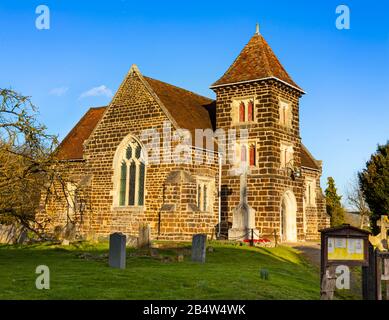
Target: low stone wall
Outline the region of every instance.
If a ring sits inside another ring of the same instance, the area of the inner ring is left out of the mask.
[[[193,234],[203,233],[208,235],[209,238],[215,238],[215,229],[217,225],[217,217],[213,213],[197,212],[184,213],[176,212],[168,212],[170,213],[163,212],[161,215],[160,234],[157,239],[166,240],[192,240]]]

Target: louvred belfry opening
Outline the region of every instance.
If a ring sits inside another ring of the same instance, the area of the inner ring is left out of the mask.
[[[253,105],[253,101],[249,101],[248,106],[248,121],[253,121],[254,119],[254,113],[253,115],[254,110]]]
[[[239,110],[239,120],[240,122],[244,122],[245,120],[245,105],[243,101],[240,103]]]
[[[256,162],[255,157],[256,149],[254,145],[251,145],[250,148],[249,152],[249,156],[250,166],[255,166]]]

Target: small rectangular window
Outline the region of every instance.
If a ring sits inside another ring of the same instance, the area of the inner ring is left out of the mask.
[[[292,124],[292,108],[291,104],[284,101],[280,101],[279,104],[279,121],[280,125],[286,127],[290,128]]]
[[[307,178],[306,181],[306,197],[307,205],[310,206],[316,206],[316,180],[311,178]]]
[[[199,178],[197,181],[197,206],[201,212],[207,212],[211,211],[212,205],[212,187],[214,182],[213,179],[204,177],[205,178]]]
[[[280,152],[281,168],[284,168],[293,166],[293,148],[291,145],[285,144],[281,144]]]

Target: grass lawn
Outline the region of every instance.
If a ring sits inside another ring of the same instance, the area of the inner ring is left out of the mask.
[[[123,270],[109,268],[107,262],[108,244],[93,245],[89,244],[63,246],[44,244],[29,246],[12,246],[0,245],[0,299],[319,299],[319,276],[317,268],[308,264],[296,250],[287,247],[267,248],[255,248],[210,242],[215,251],[207,253],[207,261],[204,265],[190,262],[190,244],[164,244],[163,248],[155,249],[152,257],[148,250],[127,249],[127,268]],[[50,290],[36,290],[35,285],[36,276],[35,270],[38,265],[47,265],[50,269]],[[261,280],[260,275],[260,268],[269,270],[269,280]],[[184,262],[176,261],[177,253],[184,253]]]

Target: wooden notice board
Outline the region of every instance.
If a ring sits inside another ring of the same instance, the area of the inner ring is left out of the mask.
[[[327,249],[328,247],[327,256],[328,260],[333,261],[341,260],[356,261],[361,261],[365,260],[364,243],[364,238],[357,238],[335,237],[327,237]]]

